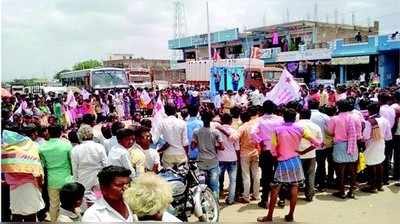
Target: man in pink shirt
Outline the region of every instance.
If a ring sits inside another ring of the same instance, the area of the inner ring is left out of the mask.
[[[271,189],[270,184],[272,182],[274,173],[274,159],[271,153],[272,145],[271,146],[272,135],[275,128],[279,126],[283,123],[283,117],[272,114],[276,111],[276,105],[272,101],[268,100],[263,103],[263,109],[264,115],[258,119],[258,121],[252,131],[251,136],[254,142],[259,143],[261,150],[259,160],[259,165],[261,168],[262,173],[261,180],[262,190],[261,201],[257,204],[263,208],[267,208],[268,200],[268,196]]]
[[[389,106],[390,97],[389,93],[385,92],[381,92],[378,96],[378,99],[380,106],[381,104],[379,114],[384,118],[386,118],[389,122],[390,128],[393,129],[396,119],[396,113],[395,109]],[[388,185],[389,178],[389,174],[391,167],[390,162],[392,159],[394,148],[392,136],[391,132],[390,135],[386,140],[385,138],[385,160],[383,164],[384,168],[383,181],[384,185]]]
[[[218,150],[217,154],[219,162],[220,174],[219,178],[220,184],[220,195],[223,191],[225,171],[229,172],[228,173],[229,179],[229,194],[225,201],[228,206],[234,203],[236,186],[237,166],[238,157],[237,155],[240,149],[238,140],[231,138],[235,133],[236,130],[232,127],[232,118],[230,114],[226,113],[221,115],[221,122],[222,126],[220,128],[224,130],[219,132],[221,133],[222,144],[225,150]]]
[[[336,172],[338,183],[339,191],[334,193],[333,196],[345,199],[346,197],[344,184],[347,176],[350,176],[350,189],[347,195],[350,198],[354,198],[353,190],[354,190],[356,178],[356,167],[358,156],[357,140],[358,136],[357,125],[358,120],[355,117],[351,112],[352,108],[350,100],[339,100],[337,103],[339,114],[333,117],[328,124],[327,133],[334,136],[333,161],[335,162]]]
[[[272,188],[270,201],[267,216],[257,218],[257,222],[268,222],[272,221],[273,214],[279,191],[282,184],[290,184],[290,193],[291,197],[290,202],[290,209],[289,214],[284,217],[286,221],[294,221],[294,212],[297,200],[298,185],[304,180],[304,175],[299,155],[299,153],[304,154],[309,152],[315,148],[315,147],[320,145],[309,133],[309,131],[294,124],[296,120],[296,111],[292,109],[286,109],[283,115],[285,123],[275,128],[272,138],[272,143],[271,154],[277,157],[278,163],[277,167],[275,171],[274,179],[271,185]],[[298,151],[302,137],[308,140],[313,144],[309,148],[301,152]]]

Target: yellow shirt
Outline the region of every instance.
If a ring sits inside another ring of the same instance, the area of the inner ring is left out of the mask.
[[[234,103],[232,98],[228,95],[224,95],[223,98],[223,105],[224,111],[222,112],[227,113],[229,113],[231,108],[233,107]]]
[[[321,107],[328,104],[328,93],[325,91],[323,91],[320,95],[320,105]]]
[[[141,147],[141,146],[135,143],[129,150],[129,151],[132,167],[135,169],[137,177],[145,172],[145,164],[146,158],[142,148]]]

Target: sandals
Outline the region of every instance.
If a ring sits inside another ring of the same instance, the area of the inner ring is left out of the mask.
[[[333,196],[338,198],[345,199],[346,197],[345,193],[341,192],[336,192],[332,194]]]
[[[285,215],[285,221],[289,222],[293,222],[294,221],[294,217],[291,215]]]
[[[258,217],[257,220],[257,222],[272,222],[272,218],[270,218],[267,216],[261,216],[263,217]]]
[[[259,217],[257,218],[257,222],[272,222],[272,218],[270,218],[267,216],[262,216],[264,217]],[[294,219],[293,215],[285,215],[285,217],[284,218],[286,222],[293,222],[294,220]]]

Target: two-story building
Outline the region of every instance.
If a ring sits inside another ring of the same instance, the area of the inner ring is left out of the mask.
[[[370,74],[375,73],[379,74],[381,87],[385,87],[393,84],[400,73],[400,35],[391,34],[387,35],[379,35],[370,36],[365,40],[356,43],[352,42],[346,42],[346,40],[340,39],[336,40],[332,48],[332,64],[339,66],[340,82],[344,83],[349,80],[357,80],[362,72],[366,74],[366,81],[370,79]]]
[[[251,57],[252,48],[259,47],[261,52],[261,58],[267,66],[286,65],[295,76],[302,78],[307,82],[313,81],[318,78],[330,78],[332,73],[339,74],[339,67],[331,65],[333,43],[339,38],[343,39],[347,42],[361,42],[367,40],[369,35],[377,35],[379,30],[379,23],[375,21],[372,27],[355,26],[302,20],[299,21],[255,28],[240,32],[238,28],[211,33],[211,41],[212,55],[216,51],[221,59],[226,59],[247,58]],[[168,45],[170,50],[182,50],[184,61],[201,60],[208,59],[208,43],[207,34],[203,34],[177,39],[169,40]]]

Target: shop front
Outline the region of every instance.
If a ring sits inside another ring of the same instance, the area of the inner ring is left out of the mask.
[[[366,56],[344,57],[332,58],[331,62],[332,66],[336,66],[339,71],[339,80],[341,84],[348,82],[357,81],[361,81],[368,82],[370,79],[371,73],[375,73],[377,70],[377,66],[376,66],[378,58],[376,55],[368,55]],[[364,76],[364,79],[360,80],[360,76]]]
[[[311,49],[298,51],[280,52],[265,52],[263,55],[266,66],[277,64],[284,66],[297,78],[303,79],[305,83],[313,85],[319,79],[331,79],[331,74],[337,72],[335,66],[331,66],[331,50],[327,48],[322,48],[320,49]]]

